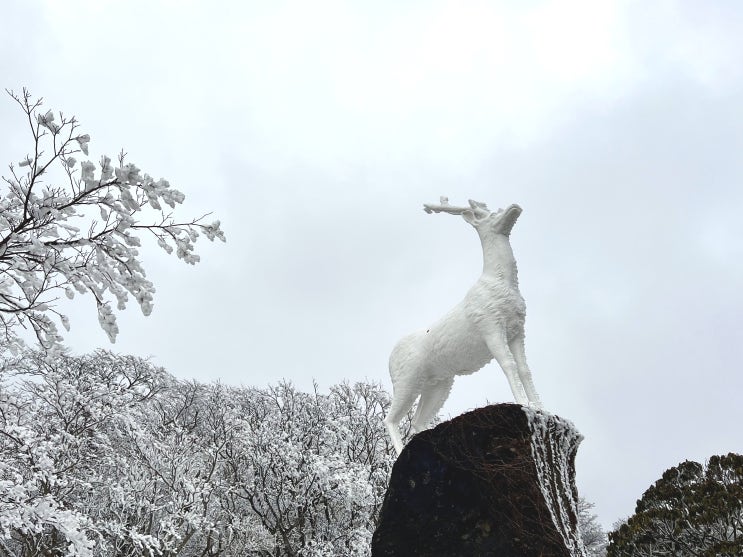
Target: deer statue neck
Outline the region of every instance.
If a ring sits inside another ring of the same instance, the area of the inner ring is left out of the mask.
[[[476,228],[481,241],[483,252],[483,277],[494,279],[502,280],[513,286],[518,286],[517,268],[515,258],[510,243],[509,237],[504,234]]]

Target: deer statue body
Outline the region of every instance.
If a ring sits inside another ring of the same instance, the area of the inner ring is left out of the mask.
[[[477,230],[482,245],[484,262],[482,275],[462,301],[431,327],[404,337],[397,343],[390,357],[389,368],[393,386],[393,397],[390,409],[384,421],[397,452],[401,452],[403,445],[399,429],[400,420],[412,407],[416,399],[420,397],[412,424],[414,433],[423,430],[442,407],[449,394],[456,375],[466,375],[477,371],[495,358],[504,372],[517,403],[541,408],[540,402],[525,357],[524,339],[525,303],[518,288],[517,269],[509,239],[512,228],[522,211],[518,204],[491,213],[484,203],[469,200],[469,207],[453,207],[443,196],[439,205],[425,204],[426,213],[443,212],[458,215]]]

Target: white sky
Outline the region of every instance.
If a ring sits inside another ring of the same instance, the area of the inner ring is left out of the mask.
[[[184,216],[212,211],[223,223],[229,243],[201,246],[203,262],[193,269],[157,250],[145,250],[146,268],[158,288],[153,315],[145,319],[134,306],[119,317],[121,332],[115,350],[148,356],[179,377],[260,386],[285,378],[308,390],[314,377],[323,389],[343,380],[377,380],[390,387],[386,359],[397,338],[438,318],[462,297],[481,271],[478,237],[461,219],[423,213],[421,206],[445,194],[457,205],[472,197],[498,207],[517,202],[525,209],[511,236],[527,306],[527,355],[546,408],[573,421],[585,436],[577,461],[579,491],[592,502],[605,526],[633,512],[636,499],[668,468],[686,459],[702,461],[713,454],[742,451],[743,271],[743,74],[743,7],[737,2],[488,1],[291,2],[101,1],[31,2],[5,1],[0,26],[2,86],[43,96],[49,108],[76,115],[91,138],[91,156],[124,150],[146,173],[167,178],[187,195]],[[452,416],[486,403],[512,400],[504,375],[493,363],[478,374],[458,380],[443,413]],[[110,345],[97,324],[92,300],[81,297],[70,309],[73,330],[66,339],[78,353]],[[1,151],[5,162],[20,161],[31,147],[21,114],[9,98],[0,101]]]

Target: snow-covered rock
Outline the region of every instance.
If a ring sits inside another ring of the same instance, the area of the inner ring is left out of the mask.
[[[582,437],[570,422],[554,415],[513,404],[498,404],[469,412],[417,435],[408,443],[394,466],[372,545],[372,555],[376,557],[445,555],[449,557],[483,555],[496,555],[500,557],[581,557],[585,555],[576,526],[577,491],[575,485],[574,459]]]

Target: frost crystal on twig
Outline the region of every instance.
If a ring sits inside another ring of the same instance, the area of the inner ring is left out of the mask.
[[[123,151],[119,156],[117,167],[107,155],[100,156],[99,165],[76,157],[88,155],[90,135],[78,133],[78,122],[59,113],[58,120],[52,110],[42,111],[42,99],[35,100],[25,88],[21,94],[7,91],[26,115],[33,142],[32,154],[27,155],[3,177],[7,190],[0,193],[0,348],[16,352],[23,344],[17,333],[19,327],[33,330],[40,344],[47,349],[56,348],[61,340],[53,317],[68,330],[70,321],[54,308],[61,293],[72,299],[74,291],[93,295],[101,326],[114,343],[118,330],[111,304],[115,299],[117,309],[124,310],[131,294],[145,315],[150,314],[155,287],[146,277],[138,249],[142,237],[152,236],[160,247],[190,264],[199,262],[194,244],[202,233],[210,240],[226,240],[218,221],[203,223],[206,216],[178,221],[171,210],[184,201],[185,196],[163,179],[156,180],[125,159]]]

